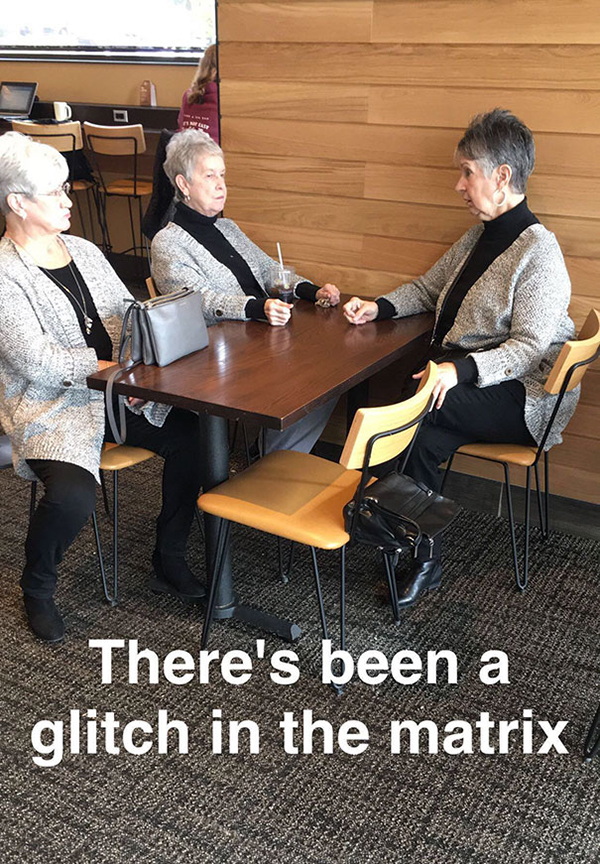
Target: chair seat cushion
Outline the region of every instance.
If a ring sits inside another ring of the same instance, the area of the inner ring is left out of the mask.
[[[137,188],[137,196],[151,195],[152,191],[152,183],[144,180],[138,180],[135,187],[132,179],[122,178],[106,184],[106,190],[108,194],[114,195],[133,196]]]
[[[513,444],[481,443],[472,443],[460,447],[456,452],[459,454],[473,456],[495,461],[502,462],[525,467],[533,465],[537,452],[537,447]]]
[[[138,464],[157,455],[151,451],[144,448],[108,443],[103,446],[100,466],[100,470],[105,471],[117,471]]]
[[[336,549],[348,543],[349,537],[344,528],[343,507],[353,497],[360,479],[360,472],[346,469],[338,464],[312,455],[290,451],[277,451],[261,459],[245,471],[199,497],[198,505],[204,512],[300,543],[324,549]]]

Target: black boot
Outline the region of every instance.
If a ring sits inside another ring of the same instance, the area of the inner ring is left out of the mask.
[[[152,557],[152,562],[157,578],[150,581],[150,588],[157,593],[166,593],[183,599],[190,600],[203,599],[206,595],[206,589],[197,579],[189,568],[184,558],[162,554],[156,549]]]
[[[65,632],[62,618],[52,598],[42,599],[24,595],[24,603],[29,625],[36,636],[42,640],[49,643],[59,642],[64,639]]]
[[[398,585],[398,607],[402,609],[413,605],[423,595],[439,587],[441,583],[442,573],[441,559],[432,558],[424,561],[416,560],[411,571]]]

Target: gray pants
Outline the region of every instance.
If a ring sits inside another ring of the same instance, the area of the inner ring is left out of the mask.
[[[306,453],[310,452],[312,448],[319,438],[324,429],[335,406],[337,399],[332,399],[327,402],[296,422],[286,430],[280,431],[269,429],[264,430],[265,454],[279,450],[292,450]]]

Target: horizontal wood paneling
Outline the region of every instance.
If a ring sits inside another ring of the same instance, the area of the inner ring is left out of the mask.
[[[319,156],[338,160],[448,168],[452,165],[455,146],[462,133],[462,129],[345,124],[342,128],[336,123],[246,118],[229,119],[226,115],[222,121],[222,142],[227,152],[265,153],[290,156]],[[600,142],[597,136],[569,134],[537,133],[536,138],[536,174],[559,174],[565,176],[600,177]]]
[[[312,39],[311,43],[262,43],[259,52],[253,43],[223,44],[220,50],[221,62],[226,65],[230,77],[238,79],[343,83],[353,80],[367,84],[439,86],[441,68],[445,86],[523,89],[600,89],[600,45],[501,45],[475,44],[471,45],[393,44],[342,44],[320,43]]]
[[[328,43],[345,42],[369,42],[371,33],[372,0],[346,0],[341,4],[335,0],[324,2],[297,3],[293,0],[270,2],[241,2],[234,0],[219,0],[219,34],[226,33],[226,40],[238,42],[270,42],[277,41],[310,43],[319,41]]]
[[[291,82],[263,82],[231,81],[223,80],[220,85],[221,98],[228,107],[228,116],[260,117],[270,119],[295,119],[299,116],[310,121],[331,121],[363,123],[367,121],[368,103],[368,92],[363,88],[341,84],[328,86],[323,84],[307,84]]]
[[[372,42],[423,43],[540,44],[600,44],[600,29],[598,25],[598,6],[595,0],[551,0],[545,3],[534,0],[450,0],[374,0]]]
[[[422,273],[474,222],[454,190],[457,177],[452,158],[456,144],[471,116],[500,104],[520,115],[535,133],[537,160],[527,193],[532,208],[561,244],[574,288],[569,312],[579,327],[592,306],[600,306],[600,27],[597,1],[537,0],[377,0],[370,2],[304,0],[222,0],[219,7],[222,140],[227,155],[230,189],[227,211],[262,248],[274,255],[276,239],[284,245],[284,256],[314,282],[334,281],[345,292],[375,297]],[[587,375],[580,404],[562,446],[553,453],[553,490],[560,494],[600,502],[600,361]],[[469,461],[468,472],[486,474],[485,464]]]
[[[497,106],[503,107],[510,106],[510,110],[519,116],[527,118],[527,125],[535,132],[570,132],[577,128],[579,133],[600,134],[600,92],[581,90],[533,90],[480,88],[464,87],[384,87],[369,85],[368,90],[368,122],[375,124],[395,124],[411,126],[436,126],[466,127],[473,114],[485,111]],[[319,85],[314,85],[316,95]]]
[[[314,193],[328,196],[363,197],[365,189],[365,165],[357,162],[345,162],[338,160],[332,164],[331,160],[321,158],[268,156],[232,153],[227,159],[227,179],[230,184],[235,185],[251,184],[255,189],[274,189]]]

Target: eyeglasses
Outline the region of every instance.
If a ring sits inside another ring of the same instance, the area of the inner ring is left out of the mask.
[[[48,196],[55,197],[59,197],[64,194],[69,195],[71,191],[71,185],[69,182],[65,182],[55,189],[49,192],[45,193],[37,193],[36,197],[44,197]]]

